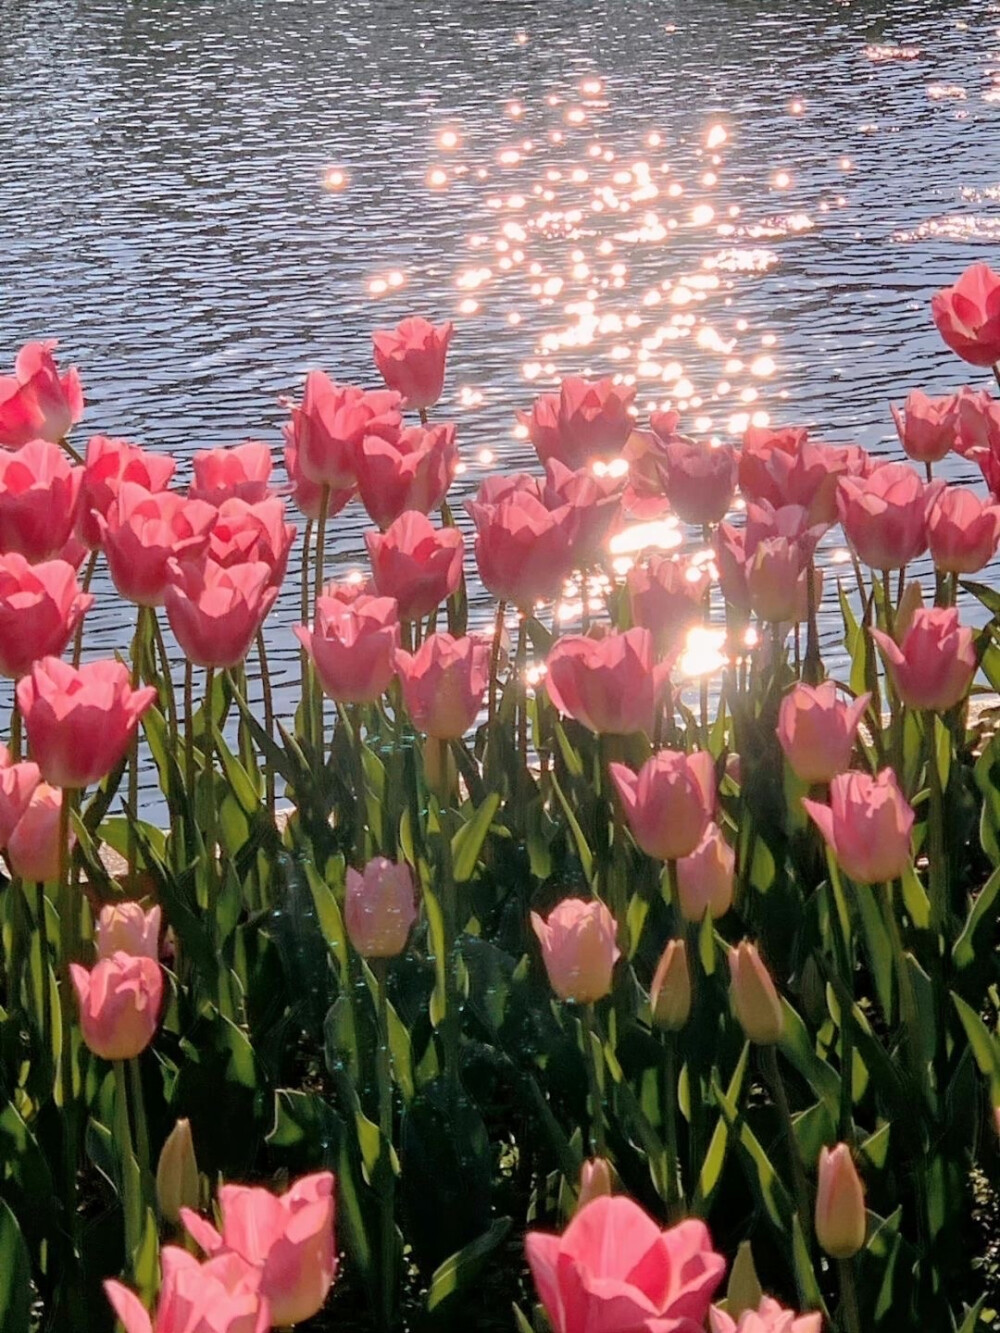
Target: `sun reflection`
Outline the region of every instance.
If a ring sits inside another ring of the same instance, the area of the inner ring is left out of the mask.
[[[726,630],[703,626],[694,626],[687,632],[684,649],[678,661],[677,668],[680,675],[689,679],[694,679],[717,673],[727,665],[727,660],[724,650],[726,639]]]

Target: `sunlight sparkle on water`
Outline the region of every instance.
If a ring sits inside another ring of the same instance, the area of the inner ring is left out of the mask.
[[[677,664],[678,673],[688,679],[698,678],[719,672],[727,665],[727,659],[724,652],[727,631],[704,626],[694,626],[687,632],[684,649]]]

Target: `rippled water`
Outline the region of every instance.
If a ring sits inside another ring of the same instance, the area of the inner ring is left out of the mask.
[[[562,373],[637,374],[640,405],[674,403],[691,432],[729,435],[750,415],[813,424],[822,436],[888,450],[894,439],[886,403],[914,385],[945,392],[969,378],[936,337],[927,312],[930,293],[975,259],[996,260],[1000,241],[1000,5],[984,0],[768,0],[603,0],[382,0],[0,0],[0,361],[28,338],[58,336],[64,357],[81,365],[90,402],[84,428],[133,437],[179,456],[253,435],[279,443],[280,399],[316,364],[345,381],[372,381],[369,332],[413,311],[457,321],[448,394],[438,411],[458,420],[467,492],[494,466],[530,465],[532,453],[514,427],[514,412]],[[295,589],[289,589],[270,621],[273,673],[286,710],[297,692]],[[336,520],[334,568],[357,568],[367,518],[353,505]],[[121,606],[105,594],[88,620],[92,648],[125,646]],[[828,586],[826,638],[837,637]]]

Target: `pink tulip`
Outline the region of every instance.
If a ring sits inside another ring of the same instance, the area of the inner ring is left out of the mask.
[[[360,498],[373,521],[384,531],[406,510],[427,514],[441,505],[454,478],[458,457],[454,425],[443,424],[435,426],[402,428],[396,435],[365,435],[359,448],[356,467]]]
[[[422,514],[407,510],[384,533],[366,532],[365,539],[372,565],[375,584],[380,596],[395,597],[401,621],[417,620],[428,615],[457,590],[461,582],[463,562],[463,539],[457,528],[437,528]]]
[[[843,870],[858,883],[881,883],[896,879],[904,873],[910,862],[910,836],[915,817],[913,810],[906,800],[891,769],[885,768],[875,778],[860,772],[841,773],[831,780],[829,805],[803,797],[803,806],[816,824]]]
[[[152,453],[126,440],[96,435],[88,440],[80,497],[78,522],[79,534],[86,547],[97,548],[102,542],[101,530],[96,515],[106,518],[123,481],[133,482],[151,492],[161,492],[168,486],[176,467],[172,458]]]
[[[530,414],[518,413],[519,420],[526,428],[542,463],[554,457],[573,470],[586,465],[592,458],[620,454],[633,428],[633,419],[629,411],[637,390],[617,384],[610,378],[592,381],[582,378],[568,377],[562,381],[559,395],[544,395],[537,399]]]
[[[294,441],[294,430],[289,422],[282,428],[285,440],[283,455],[285,465],[291,484],[292,503],[309,519],[317,520],[321,515],[324,486],[305,477],[300,467],[298,449]],[[327,518],[339,513],[356,494],[356,481],[352,478],[346,485],[330,488],[327,505]]]
[[[161,921],[161,908],[156,904],[146,913],[137,902],[126,901],[120,903],[108,904],[101,908],[96,929],[96,940],[99,959],[111,957],[115,952],[124,952],[135,957],[147,957],[154,960],[159,959],[159,940]]]
[[[585,636],[566,636],[557,640],[548,657],[545,687],[554,706],[595,733],[625,735],[653,730],[656,714],[668,691],[669,663],[655,664],[652,635],[640,626],[622,633],[610,633],[600,638]]]
[[[979,571],[993,559],[1000,541],[1000,505],[982,502],[974,492],[965,488],[949,486],[942,491],[930,509],[927,522],[928,545],[935,565],[940,571],[961,574],[971,574]]]
[[[28,807],[33,793],[42,778],[37,764],[30,762],[11,763],[9,754],[5,749],[4,762],[0,769],[0,848],[6,847],[14,830]]]
[[[190,496],[218,506],[225,500],[236,498],[250,504],[258,504],[270,495],[269,483],[272,467],[271,447],[265,442],[248,440],[238,445],[206,451],[196,451],[193,458],[194,481],[189,490]]]
[[[208,547],[210,533],[217,516],[217,509],[199,500],[188,499],[175,492],[150,492],[133,482],[122,482],[106,518],[97,517],[110,573],[120,595],[140,606],[161,606],[171,579],[171,562],[199,560]]]
[[[489,645],[482,639],[472,636],[453,638],[450,634],[439,632],[428,636],[415,655],[396,650],[395,661],[401,684],[404,704],[416,729],[423,734],[442,740],[459,739],[472,727],[481,708],[489,676]]]
[[[737,460],[734,450],[728,445],[713,446],[696,442],[683,435],[671,432],[663,441],[656,459],[663,479],[663,487],[672,509],[682,521],[701,527],[715,524],[725,516],[733,500],[737,478]]]
[[[1000,276],[981,262],[968,267],[954,285],[939,290],[932,299],[932,314],[939,333],[948,346],[968,363],[987,368],[1000,361]]]
[[[152,1320],[136,1294],[116,1280],[105,1280],[104,1290],[126,1333],[266,1333],[272,1326],[271,1310],[260,1291],[262,1270],[230,1253],[201,1263],[186,1251],[176,1246],[165,1246],[161,1251],[162,1280],[155,1316]]]
[[[546,495],[543,487],[533,478],[520,474],[510,477],[491,478],[482,485],[476,499],[465,506],[477,529],[475,554],[481,580],[493,596],[529,611],[537,601],[557,597],[575,564],[575,544],[579,529],[579,510],[556,494]]]
[[[677,860],[677,884],[679,909],[685,920],[694,923],[701,923],[707,910],[713,920],[723,917],[732,905],[734,888],[735,852],[715,823],[709,822],[700,842],[693,852]]]
[[[962,386],[954,396],[957,415],[957,436],[954,446],[955,452],[979,462],[983,453],[995,455],[1000,451],[1000,403],[986,390],[975,390],[970,386]]]
[[[729,951],[728,958],[731,979],[730,996],[734,1015],[749,1040],[758,1045],[773,1045],[780,1040],[784,1026],[783,1007],[772,978],[756,947],[744,939]]]
[[[0,553],[21,553],[30,563],[37,563],[59,555],[70,539],[76,521],[83,468],[71,466],[59,446],[40,439],[34,439],[13,451],[0,453]]]
[[[796,683],[782,701],[778,715],[777,737],[792,770],[801,781],[811,784],[825,783],[849,768],[860,720],[870,700],[868,693],[849,703],[839,700],[835,683],[829,680],[815,687],[802,683]]]
[[[686,1024],[690,1016],[692,1004],[692,986],[686,944],[683,939],[671,939],[667,943],[659,962],[650,989],[650,1002],[652,1019],[655,1026],[665,1031],[680,1031]]]
[[[90,971],[76,964],[70,964],[71,979],[78,998],[83,1040],[93,1053],[107,1060],[126,1060],[138,1056],[152,1041],[157,1027],[163,991],[162,973],[158,962],[148,957],[136,957],[119,950],[110,957],[101,959]]]
[[[678,751],[663,750],[650,757],[636,775],[625,764],[611,763],[609,769],[623,806],[626,819],[637,843],[648,855],[663,860],[674,860],[691,855],[698,847],[706,831],[714,809],[716,788],[712,756],[705,750],[688,755]]]
[[[543,959],[550,984],[558,998],[584,1004],[595,1003],[611,991],[613,968],[621,954],[616,943],[616,923],[608,908],[598,899],[566,898],[554,907],[545,920],[536,912],[531,912],[531,924],[540,943]]]
[[[126,755],[140,718],[156,699],[157,690],[152,686],[131,690],[129,670],[125,664],[109,660],[89,662],[76,669],[52,656],[33,664],[32,671],[17,683],[17,701],[25,722],[30,751],[46,781],[63,788],[83,788],[104,778]]]
[[[32,791],[26,807],[6,840],[6,856],[11,872],[27,882],[44,882],[58,880],[61,868],[59,840],[60,816],[63,797],[62,790],[40,781]],[[71,832],[68,844],[70,849],[75,842],[75,836]]]
[[[822,1333],[822,1315],[817,1312],[800,1315],[786,1309],[771,1297],[763,1296],[756,1310],[743,1310],[738,1320],[714,1305],[709,1313],[709,1333]]]
[[[0,376],[0,447],[18,449],[29,441],[39,439],[58,444],[82,416],[84,408],[83,391],[76,368],[72,367],[61,377],[52,354],[57,345],[55,341],[27,343],[17,355],[13,376]]]
[[[675,648],[687,630],[702,621],[704,610],[704,596],[711,583],[711,575],[705,566],[665,556],[651,555],[645,564],[634,566],[625,577],[633,623],[649,629],[653,634],[657,650],[663,653]]]
[[[299,1178],[286,1193],[278,1196],[265,1189],[223,1184],[218,1195],[222,1221],[221,1233],[209,1222],[187,1208],[181,1210],[182,1221],[192,1237],[210,1255],[234,1254],[261,1271],[260,1292],[269,1304],[272,1323],[279,1328],[297,1324],[317,1314],[325,1302],[336,1273],[334,1176],[329,1172],[321,1172]]]
[[[312,659],[322,688],[330,698],[343,703],[374,703],[387,689],[396,671],[394,655],[399,643],[399,623],[395,599],[375,597],[363,593],[348,602],[334,596],[322,596],[317,601],[314,627],[297,626],[294,631]]]
[[[276,600],[277,590],[271,583],[271,569],[263,562],[234,565],[227,568],[208,560],[201,564],[190,562],[172,566],[173,581],[166,591],[165,606],[170,626],[184,654],[194,665],[216,669],[232,668],[244,660],[262,623]]]
[[[715,551],[721,586],[726,600],[745,614],[754,611],[761,619],[775,623],[805,619],[807,602],[805,581],[808,575],[808,565],[825,526],[811,522],[810,511],[800,505],[786,505],[776,510],[768,501],[747,505],[747,521],[742,533],[726,523],[720,524],[715,537]]]
[[[298,467],[309,481],[342,491],[355,485],[357,459],[362,440],[383,430],[393,435],[397,434],[401,423],[399,394],[389,391],[366,391],[353,386],[338,386],[321,371],[310,371],[306,378],[304,398],[301,405],[291,404],[292,417],[290,430],[285,437],[294,445]]]
[[[815,1226],[817,1239],[822,1248],[831,1256],[838,1259],[849,1259],[863,1248],[866,1235],[866,1215],[863,1186],[847,1144],[839,1143],[832,1150],[824,1146],[821,1150],[815,1213]]]
[[[59,559],[32,565],[20,554],[13,553],[0,558],[0,675],[17,679],[27,673],[33,662],[42,657],[60,655],[70,640],[83,616],[93,604],[94,596],[80,592],[73,566]]]
[[[958,404],[955,394],[933,399],[916,388],[908,394],[903,411],[892,404],[890,408],[900,441],[906,454],[915,462],[932,463],[942,460],[956,443],[958,431]]]
[[[870,631],[880,648],[900,699],[910,707],[944,712],[955,706],[966,697],[978,664],[971,628],[960,626],[957,608],[915,609],[900,646],[885,632],[874,629]]]
[[[442,395],[447,352],[454,330],[453,322],[448,321],[437,327],[422,317],[412,316],[402,320],[394,330],[380,330],[373,333],[374,357],[376,365],[389,389],[399,394],[405,407],[425,410],[435,405]]]
[[[927,548],[926,520],[928,511],[943,485],[937,482],[925,485],[915,471],[906,464],[888,464],[875,470],[868,478],[844,477],[840,479],[837,497],[838,509],[846,537],[862,562],[878,570],[903,568]]]
[[[346,880],[345,923],[349,939],[358,953],[367,958],[385,958],[398,956],[405,950],[408,936],[417,915],[413,875],[406,863],[395,864],[384,857],[376,857],[367,863],[362,874],[353,868],[347,868]]]
[[[839,477],[847,475],[866,475],[869,468],[869,457],[857,446],[837,446],[811,440],[804,428],[760,428],[751,426],[746,430],[739,460],[739,483],[745,498],[756,503],[768,503],[776,509],[791,505],[801,506],[809,512],[809,523],[831,524],[837,520],[836,491]]]
[[[633,1200],[622,1195],[600,1197],[576,1213],[562,1237],[534,1231],[527,1234],[525,1248],[538,1296],[555,1333],[697,1333],[703,1328],[713,1295],[724,1277],[725,1259],[711,1248],[711,1239],[705,1223],[691,1218],[664,1232]]]
[[[546,480],[541,490],[541,500],[552,513],[562,505],[570,506],[574,521],[572,543],[576,565],[581,566],[603,559],[607,540],[620,522],[622,498],[622,478],[608,473],[599,473],[589,468],[571,470],[557,459],[551,459],[545,464]]]
[[[212,561],[225,567],[248,563],[263,562],[269,567],[269,582],[276,588],[280,587],[285,575],[288,559],[296,534],[295,526],[285,522],[285,508],[283,499],[273,496],[252,504],[237,497],[224,500],[219,507],[215,521],[210,533],[207,554]]]

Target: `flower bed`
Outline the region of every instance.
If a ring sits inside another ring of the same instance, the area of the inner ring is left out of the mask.
[[[1000,543],[1000,404],[983,388],[932,400],[915,390],[894,417],[908,462],[884,462],[793,428],[748,430],[740,448],[691,441],[672,412],[638,424],[626,385],[569,378],[523,417],[545,472],[489,478],[467,507],[472,543],[447,505],[458,457],[454,427],[428,419],[442,394],[450,329],[413,318],[374,339],[384,390],[340,386],[313,370],[285,428],[286,485],[275,483],[267,444],[196,454],[189,486],[174,486],[174,461],[104,435],[75,448],[84,390],[43,343],[24,347],[0,394],[0,673],[17,682],[0,777],[0,839],[10,876],[0,895],[0,1328],[110,1329],[115,1312],[129,1333],[245,1333],[329,1319],[342,1327],[550,1327],[558,1333],[799,1333],[990,1328],[978,1212],[999,1166],[1000,741],[968,707],[975,680],[1000,685],[999,594],[978,580]],[[1000,278],[980,264],[933,300],[941,336],[974,367],[1000,363]],[[294,718],[274,716],[262,625],[283,589],[301,600],[301,701]],[[819,539],[840,522],[851,554],[840,593],[848,678],[829,679],[818,647]],[[326,583],[325,545],[336,514],[358,496],[370,515],[370,583]],[[85,629],[101,558],[128,613],[120,660],[92,660]],[[943,484],[933,468],[952,449],[981,466],[989,496]],[[496,611],[487,633],[468,632],[468,545]],[[171,819],[157,828],[139,808],[140,735]],[[689,707],[680,666],[714,633],[714,648]],[[974,632],[955,607],[961,589],[992,617]],[[906,570],[929,546],[937,578],[923,591]],[[185,656],[182,680],[171,675],[167,626]]]

